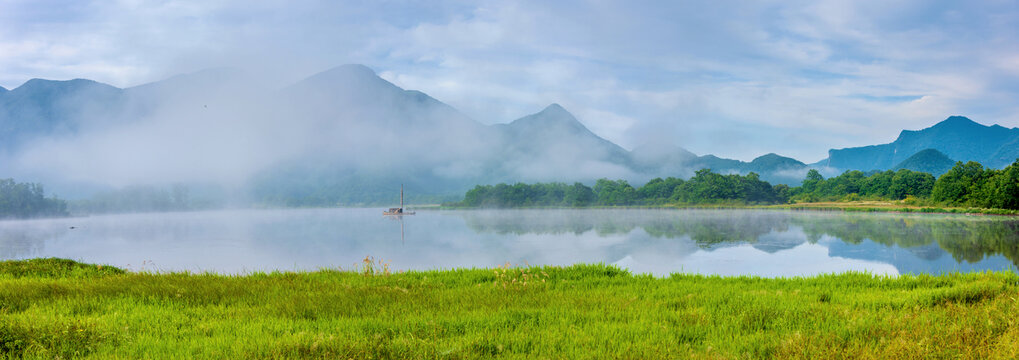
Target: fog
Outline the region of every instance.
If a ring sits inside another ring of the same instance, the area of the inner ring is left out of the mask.
[[[88,81],[31,81],[5,95],[7,124],[36,123],[38,128],[10,132],[0,163],[0,171],[19,180],[42,182],[59,195],[72,198],[89,196],[97,189],[113,189],[136,185],[211,184],[242,194],[250,188],[302,187],[311,189],[345,187],[356,180],[335,180],[348,175],[360,182],[413,182],[418,192],[453,196],[478,183],[532,181],[593,181],[599,177],[641,179],[630,165],[628,152],[590,132],[571,114],[556,104],[510,124],[486,125],[423,93],[402,89],[378,77],[370,68],[358,65],[343,65],[281,87],[261,80],[254,74],[234,69],[212,69],[139,86],[120,89]]]

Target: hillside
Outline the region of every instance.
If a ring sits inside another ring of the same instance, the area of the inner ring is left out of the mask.
[[[955,161],[939,151],[934,149],[925,149],[913,155],[896,165],[892,170],[907,169],[912,171],[916,171],[929,173],[937,177],[946,172],[954,166]]]

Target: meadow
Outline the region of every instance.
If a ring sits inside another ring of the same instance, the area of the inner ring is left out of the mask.
[[[38,259],[0,262],[0,358],[352,358],[356,359],[423,358],[783,358],[1018,358],[1019,352],[1019,275],[1006,273],[880,276],[850,273],[798,278],[725,277],[679,274],[663,277],[636,275],[607,265],[588,265],[437,270],[393,273],[385,263],[367,257],[362,264],[345,269],[236,275],[136,272],[60,259]]]

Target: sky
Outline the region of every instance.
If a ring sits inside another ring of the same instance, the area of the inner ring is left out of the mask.
[[[236,67],[282,86],[341,64],[362,63],[401,88],[420,90],[485,124],[504,123],[538,111],[552,103],[559,103],[597,134],[628,149],[652,142],[674,143],[696,153],[746,160],[773,152],[810,163],[826,158],[828,149],[892,142],[902,129],[922,129],[953,115],[964,115],[980,123],[1019,127],[1019,3],[1011,1],[390,1],[273,1],[239,0],[174,1],[0,0],[0,86],[11,90],[32,78],[60,79],[87,78],[120,87],[129,87],[214,67]]]

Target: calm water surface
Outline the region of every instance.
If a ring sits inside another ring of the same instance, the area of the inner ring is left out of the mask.
[[[998,270],[1015,271],[1019,260],[1019,218],[954,215],[857,214],[806,212],[723,210],[526,210],[424,211],[399,219],[381,217],[381,209],[302,209],[298,210],[255,210],[117,215],[76,218],[0,222],[0,259],[61,257],[140,270],[236,273],[255,271],[351,268],[367,255],[386,260],[395,269],[443,269],[461,267],[490,267],[506,263],[563,265],[601,262],[625,267],[634,272],[661,275],[677,272],[731,275],[793,276],[854,270],[883,274]]]

